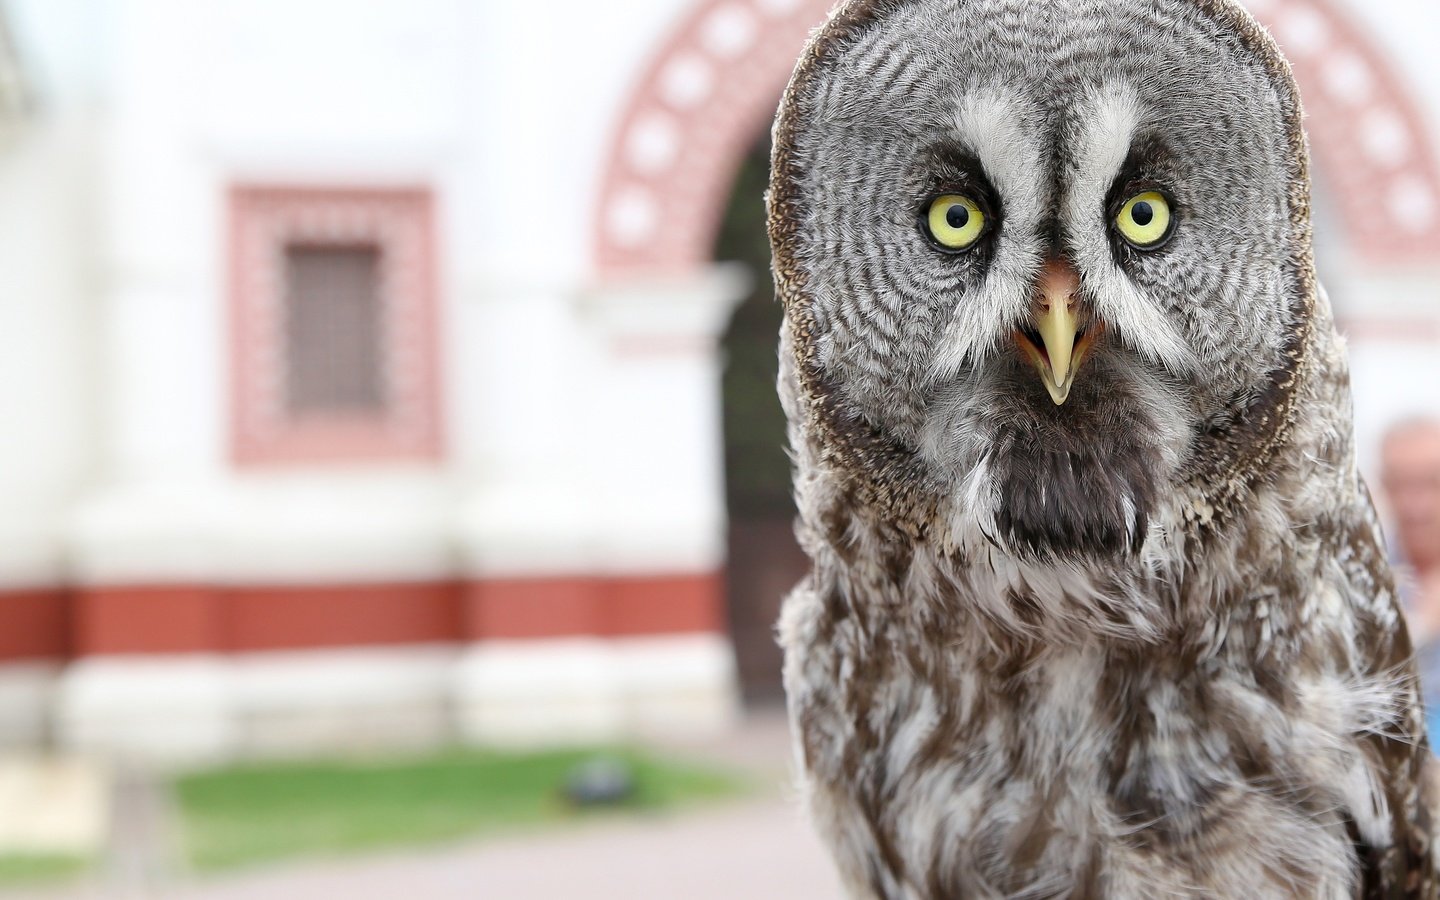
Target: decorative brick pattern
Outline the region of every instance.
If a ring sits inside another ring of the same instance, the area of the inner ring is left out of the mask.
[[[433,202],[423,189],[367,189],[345,190],[238,186],[230,192],[230,304],[232,456],[239,466],[337,461],[434,460],[441,454]],[[299,315],[292,301],[298,289],[328,308]],[[374,298],[357,298],[348,306],[325,291],[343,289],[375,292]],[[326,372],[337,365],[375,366],[373,372]],[[353,263],[365,254],[374,271],[368,275]],[[324,317],[337,332],[326,335]]]
[[[606,275],[689,271],[709,261],[716,230],[740,159],[766,127],[808,32],[822,21],[835,0],[699,0],[646,66],[621,116],[608,157],[592,230],[595,263]],[[1428,129],[1404,88],[1404,77],[1351,19],[1326,0],[1251,0],[1247,5],[1272,29],[1292,62],[1307,107],[1318,172],[1336,198],[1352,251],[1362,260],[1378,264],[1413,262],[1431,264],[1440,246],[1440,173]]]

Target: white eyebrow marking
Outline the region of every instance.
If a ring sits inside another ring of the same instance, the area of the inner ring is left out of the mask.
[[[1103,86],[1094,98],[1091,114],[1079,119],[1085,125],[1080,134],[1079,151],[1080,173],[1082,177],[1093,177],[1098,182],[1095,186],[1102,199],[1108,186],[1120,172],[1129,155],[1135,134],[1142,120],[1142,105],[1130,86],[1111,82]]]
[[[1194,352],[1165,314],[1135,286],[1114,260],[1109,233],[1110,224],[1106,201],[1112,184],[1122,171],[1138,131],[1144,125],[1145,109],[1131,85],[1108,81],[1077,107],[1075,118],[1073,180],[1068,184],[1063,216],[1070,248],[1101,317],[1111,323],[1133,349],[1175,374],[1193,374],[1199,367]]]
[[[1141,104],[1130,86],[1109,81],[1078,106],[1075,118],[1073,180],[1067,186],[1064,217],[1069,235],[1087,249],[1092,249],[1096,222],[1106,223],[1107,213],[1105,206],[1110,187],[1121,172],[1142,119]]]
[[[961,99],[955,116],[956,132],[960,139],[974,150],[1012,219],[1016,216],[1037,221],[1044,205],[1045,173],[1039,138],[1033,124],[1038,119],[1029,103],[1014,97],[1008,97],[992,90],[969,94]]]
[[[974,152],[999,197],[1005,225],[992,265],[985,278],[965,303],[958,304],[936,349],[930,375],[938,380],[953,377],[966,363],[997,351],[1001,340],[1008,340],[1008,329],[1000,326],[1025,316],[1030,300],[1030,286],[1041,262],[1037,230],[1046,208],[1048,186],[1038,125],[1041,118],[1032,102],[991,87],[966,94],[959,100],[954,117],[956,138]]]

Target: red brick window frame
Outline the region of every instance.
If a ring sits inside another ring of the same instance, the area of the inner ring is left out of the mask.
[[[239,466],[337,461],[438,460],[443,449],[439,380],[433,200],[426,189],[332,189],[238,185],[230,191],[229,277],[232,455]],[[295,348],[291,342],[317,333],[315,321],[293,322],[297,290],[323,291],[324,270],[315,275],[317,253],[326,254],[342,286],[353,290],[357,279],[373,279],[363,303],[336,317],[336,326],[356,332],[320,340],[321,347]],[[346,404],[345,373],[340,373],[340,386],[320,384],[319,395],[341,397],[338,403],[299,401],[296,377],[324,378],[325,365],[374,365],[377,371],[349,374],[349,383],[369,386]],[[294,368],[299,352],[329,353],[340,358]],[[345,263],[346,255],[369,260],[358,268]],[[357,315],[372,315],[376,321],[357,323]]]

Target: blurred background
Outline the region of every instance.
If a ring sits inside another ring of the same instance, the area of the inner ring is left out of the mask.
[[[833,877],[791,802],[774,624],[781,598],[806,568],[793,540],[783,420],[773,392],[777,327],[763,223],[769,123],[799,48],[832,0],[638,0],[541,4],[458,0],[3,0],[0,4],[0,380],[0,760],[0,894],[53,897],[838,897]],[[1351,345],[1361,463],[1378,480],[1381,438],[1392,424],[1440,413],[1440,7],[1431,0],[1254,0],[1293,62],[1310,116],[1321,272]],[[1425,470],[1440,484],[1440,448]]]

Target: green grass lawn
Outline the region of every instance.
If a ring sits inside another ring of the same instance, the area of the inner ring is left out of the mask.
[[[82,874],[89,866],[89,861],[83,857],[57,854],[0,854],[0,887],[22,886],[67,879]]]
[[[563,750],[529,753],[466,750],[421,757],[375,761],[328,761],[254,764],[190,775],[179,780],[175,787],[189,861],[199,869],[227,868],[289,857],[336,854],[434,842],[481,833],[531,828],[586,819],[605,813],[572,808],[561,794],[567,776],[577,764],[598,755],[596,750]],[[634,750],[606,750],[598,754],[626,762],[635,776],[636,791],[630,800],[612,810],[635,812],[662,810],[738,795],[751,787],[746,777],[708,767],[667,760]]]

